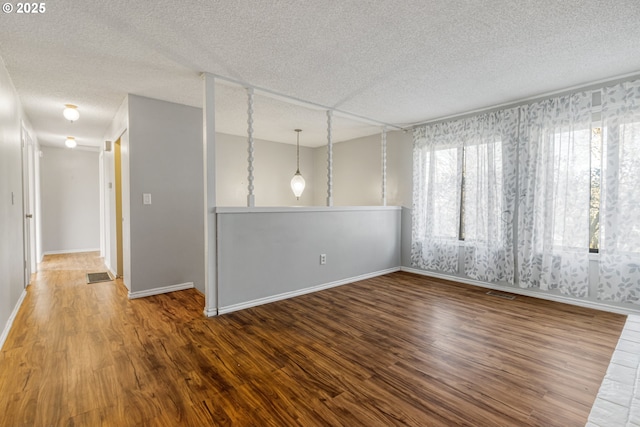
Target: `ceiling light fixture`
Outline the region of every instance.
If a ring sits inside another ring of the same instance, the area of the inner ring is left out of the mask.
[[[302,129],[294,129],[297,134],[297,169],[291,181],[291,188],[298,201],[305,188],[305,181],[300,172],[299,167],[299,157],[300,159],[299,150],[299,135]]]
[[[79,118],[79,114],[78,107],[72,104],[65,104],[65,109],[63,110],[63,114],[66,119],[72,122],[77,120]]]
[[[74,137],[68,136],[65,142],[65,145],[69,148],[75,148],[77,145],[76,141]]]

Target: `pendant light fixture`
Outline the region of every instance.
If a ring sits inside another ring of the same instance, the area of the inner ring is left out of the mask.
[[[299,161],[300,157],[299,150],[299,135],[302,129],[294,129],[297,134],[297,169],[291,181],[291,188],[298,201],[303,192],[305,188],[305,181],[300,172],[299,167]]]
[[[78,145],[77,144],[74,137],[68,136],[65,142],[65,145],[69,148],[74,148]]]
[[[72,122],[78,120],[79,116],[79,114],[78,107],[72,104],[65,104],[65,109],[63,110],[63,114],[66,119]]]

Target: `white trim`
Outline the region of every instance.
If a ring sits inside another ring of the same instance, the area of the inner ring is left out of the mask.
[[[213,212],[220,214],[247,213],[277,213],[300,212],[333,212],[356,211],[388,211],[401,210],[401,206],[344,206],[338,207],[318,206],[306,207],[301,206],[297,207],[255,207],[251,208],[245,207],[217,207],[213,209]]]
[[[108,264],[105,261],[104,264],[108,272],[111,276],[113,278],[117,278],[117,274],[115,273],[113,268]],[[123,282],[124,284],[124,281]]]
[[[529,289],[488,283],[462,277],[454,276],[416,269],[402,266],[400,270],[424,276],[432,277],[481,287],[516,294],[578,306],[605,311],[626,315],[633,314],[635,315],[640,314],[640,308],[636,309],[626,308],[599,302],[584,300],[560,295],[544,293]]]
[[[167,293],[194,288],[194,282],[187,282],[185,283],[173,285],[141,291],[133,292],[129,291],[128,296],[129,299],[133,299],[162,294]]]
[[[220,315],[248,308],[265,304],[306,294],[363,280],[395,272],[400,271],[400,267],[395,267],[361,275],[336,281],[318,285],[294,291],[287,292],[271,296],[235,304],[224,307],[218,307],[218,313]],[[208,310],[204,310],[206,315]]]
[[[217,316],[218,314],[218,312],[217,308],[213,307],[215,308],[205,308],[204,310],[204,314],[206,317],[210,317]]]
[[[245,81],[217,74],[210,74],[217,80],[221,80],[227,84],[236,85],[244,87],[250,87],[256,91],[261,92],[263,95],[273,99],[283,101],[292,105],[302,106],[306,108],[312,107],[312,109],[328,110],[332,110],[340,115],[377,125],[385,125],[400,130],[404,130],[404,128],[393,124],[381,122],[381,121],[346,111],[337,109],[333,107],[325,106],[325,105],[284,94],[267,88],[256,86]],[[205,76],[205,73],[200,74]]]
[[[88,249],[81,249],[67,250],[51,251],[47,251],[43,252],[43,257],[46,255],[68,254],[78,253],[91,252],[100,252],[100,248],[90,248]]]
[[[2,333],[0,336],[0,349],[1,351],[7,338],[10,330],[16,317],[19,310],[27,294],[26,290],[23,290],[10,316],[9,317]]]

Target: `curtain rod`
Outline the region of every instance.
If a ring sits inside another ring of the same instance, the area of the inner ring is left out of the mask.
[[[515,101],[474,110],[458,114],[451,115],[421,122],[410,125],[405,129],[414,129],[421,126],[434,124],[442,122],[456,120],[470,117],[478,114],[489,113],[504,109],[513,108],[532,103],[544,100],[550,97],[566,95],[579,91],[598,90],[608,85],[621,83],[626,81],[630,81],[640,77],[640,71],[635,72],[608,79],[595,81],[587,84],[579,85],[555,91],[533,96]]]
[[[310,101],[291,96],[269,89],[257,86],[243,81],[220,75],[211,73],[207,73],[215,78],[244,87],[252,88],[256,91],[260,92],[291,101],[296,104],[301,104],[311,106],[323,110],[329,110],[344,116],[348,116],[358,120],[381,126],[385,126],[400,130],[406,130],[406,128],[392,124],[387,123],[374,119],[328,106]]]

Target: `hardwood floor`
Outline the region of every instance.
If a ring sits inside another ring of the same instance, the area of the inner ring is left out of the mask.
[[[220,425],[257,426],[379,426],[402,425],[422,426],[457,425],[480,426],[584,426],[622,328],[625,316],[519,296],[513,301],[485,295],[486,290],[401,272],[209,319],[202,315],[204,300],[195,289],[129,301],[123,284],[114,282],[86,285],[85,273],[104,269],[96,253],[47,257],[29,290],[0,356],[0,426],[197,426]]]

